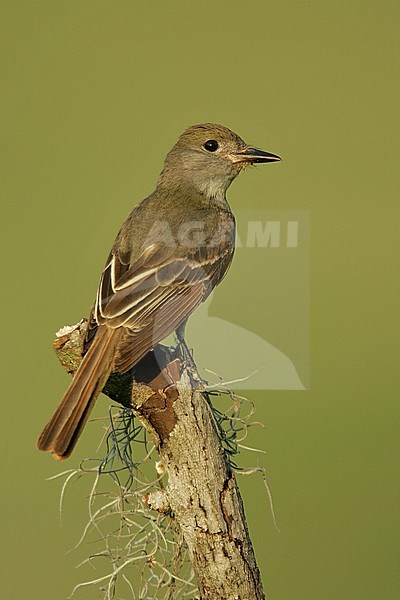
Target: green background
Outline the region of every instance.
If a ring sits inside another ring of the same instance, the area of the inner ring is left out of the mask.
[[[73,569],[93,548],[66,554],[79,537],[86,519],[87,500],[80,486],[71,487],[66,500],[64,527],[58,526],[59,483],[44,480],[65,467],[35,451],[35,439],[69,382],[52,353],[53,332],[87,314],[103,264],[118,227],[133,204],[153,189],[164,156],[185,126],[202,121],[222,122],[256,145],[285,156],[283,163],[247,172],[230,189],[232,208],[309,211],[311,222],[311,388],[307,391],[251,392],[266,431],[252,431],[251,443],[267,450],[266,457],[244,456],[243,464],[264,464],[272,488],[281,535],[274,528],[260,478],[240,479],[251,533],[269,600],[395,599],[399,597],[395,536],[397,525],[395,511],[399,490],[396,464],[398,417],[397,335],[398,315],[398,190],[397,51],[398,2],[322,1],[247,2],[27,1],[3,1],[1,9],[2,149],[3,300],[2,317],[2,594],[3,598],[65,599],[75,584],[97,573]],[[241,269],[234,269],[215,295],[212,313],[223,316],[228,305],[230,318],[256,332],[263,321],[263,288],[252,277],[256,306],[247,312]],[[96,446],[100,430],[94,424],[88,428],[67,468],[74,466]],[[77,598],[99,598],[97,589],[84,589]],[[107,400],[101,398],[99,413],[104,414]]]

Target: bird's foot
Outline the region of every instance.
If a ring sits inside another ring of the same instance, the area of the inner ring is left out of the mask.
[[[206,389],[208,382],[202,379],[198,372],[197,366],[195,362],[191,351],[184,340],[180,340],[177,349],[178,356],[181,361],[184,370],[188,373],[191,384],[193,388],[202,391]]]

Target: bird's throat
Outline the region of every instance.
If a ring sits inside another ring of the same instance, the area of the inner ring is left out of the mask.
[[[226,197],[227,183],[226,178],[220,180],[215,178],[211,179],[200,182],[199,189],[200,193],[207,198],[210,203],[218,205],[226,208],[227,202]]]

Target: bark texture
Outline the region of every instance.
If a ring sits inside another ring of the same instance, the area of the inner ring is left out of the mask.
[[[192,389],[189,378],[185,372],[177,385],[178,396],[173,405],[176,422],[170,434],[159,440],[160,457],[168,474],[168,483],[163,493],[165,498],[161,500],[159,492],[150,495],[145,499],[151,507],[159,510],[160,503],[170,508],[179,523],[189,550],[202,599],[247,600],[264,598],[261,582],[246,524],[243,507],[236,481],[221,446],[219,433],[210,406],[201,393]]]
[[[165,366],[161,365],[161,371],[150,376],[146,373],[146,382],[140,382],[140,370],[135,373],[135,381],[127,387],[126,376],[121,382],[120,391],[118,376],[106,385],[105,393],[109,387],[113,390],[111,397],[131,395],[131,406],[134,413],[155,440],[160,456],[160,461],[168,476],[168,482],[165,488],[146,495],[143,499],[151,508],[160,512],[170,512],[179,524],[189,551],[200,593],[201,600],[260,600],[265,598],[260,577],[246,523],[243,506],[236,480],[222,447],[218,427],[209,403],[201,391],[193,389],[189,374],[181,369],[180,362],[164,348]],[[65,334],[55,342],[55,349],[63,366],[72,372],[77,362],[72,359],[79,346],[79,338],[85,331],[81,321],[74,329]]]

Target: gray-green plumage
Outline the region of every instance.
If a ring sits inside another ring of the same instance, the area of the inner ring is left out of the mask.
[[[237,135],[221,125],[204,124],[191,127],[184,132],[167,156],[155,191],[132,210],[120,229],[102,274],[95,303],[90,318],[83,350],[83,360],[59,406],[38,440],[38,449],[52,452],[56,458],[62,459],[70,455],[95,401],[111,372],[126,372],[160,341],[178,328],[223,278],[232,260],[235,240],[235,220],[226,199],[226,191],[233,180],[246,165],[259,162],[269,162],[280,160],[277,156],[251,148]]]

